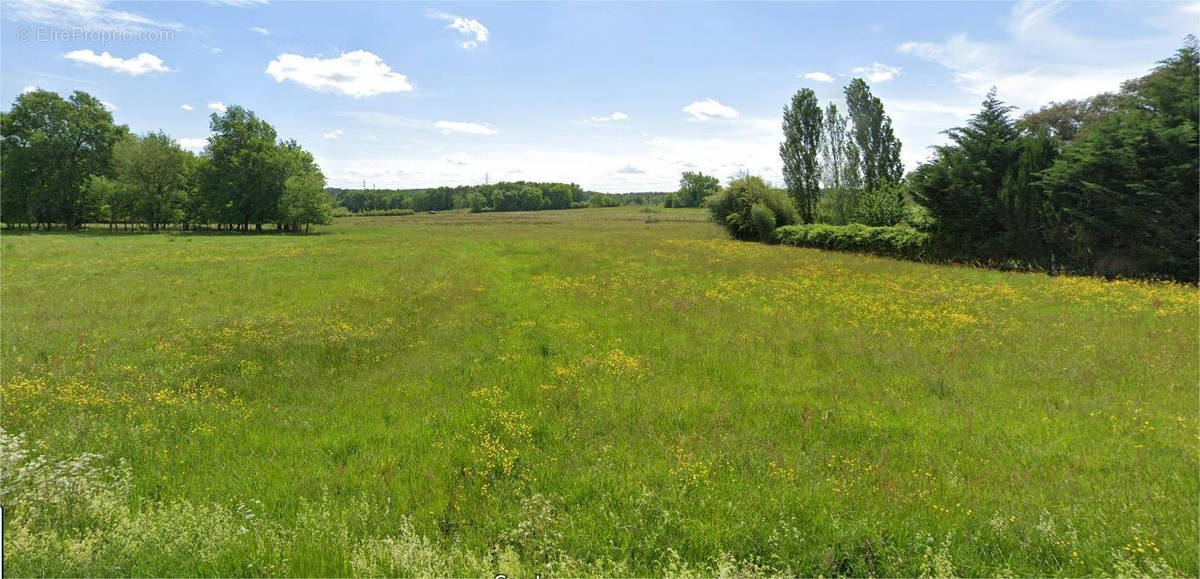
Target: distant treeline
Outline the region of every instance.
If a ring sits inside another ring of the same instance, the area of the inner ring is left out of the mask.
[[[482,185],[427,188],[423,189],[356,189],[326,188],[340,206],[352,213],[391,214],[402,215],[405,210],[420,212],[465,209],[474,212],[507,211],[526,211],[633,205],[662,204],[668,193],[643,193],[609,194],[588,191],[575,184],[516,181]]]

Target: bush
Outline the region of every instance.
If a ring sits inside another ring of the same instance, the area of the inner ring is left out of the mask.
[[[794,225],[777,228],[774,235],[775,240],[782,244],[831,250],[864,252],[885,256],[916,260],[928,260],[934,257],[931,248],[929,234],[906,226],[873,227],[860,224],[838,225],[814,224],[816,225]]]
[[[355,212],[351,212],[348,214],[337,214],[343,216],[365,217],[392,216],[403,216],[414,215],[415,211],[411,209],[382,209],[380,210],[371,210]]]
[[[863,191],[858,198],[855,210],[855,221],[869,226],[888,227],[896,225],[902,222],[906,215],[906,206],[904,198],[906,186],[902,183],[880,185],[876,190]]]
[[[744,176],[730,182],[728,187],[721,193],[707,197],[706,203],[710,210],[713,221],[725,228],[731,236],[737,239],[767,241],[773,240],[776,228],[797,223],[799,216],[792,201],[783,191],[771,188],[758,176]]]

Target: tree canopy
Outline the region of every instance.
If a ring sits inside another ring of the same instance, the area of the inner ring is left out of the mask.
[[[4,188],[3,202],[0,206],[0,219],[9,224],[32,223],[48,227],[56,223],[73,229],[81,226],[87,218],[86,187],[92,175],[111,175],[114,145],[128,132],[124,126],[115,126],[110,112],[93,96],[78,90],[67,100],[50,91],[35,90],[18,96],[10,111],[0,114],[0,154]]]

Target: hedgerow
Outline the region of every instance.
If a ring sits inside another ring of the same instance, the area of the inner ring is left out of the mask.
[[[859,251],[884,256],[923,261],[934,259],[930,234],[907,226],[874,227],[858,224],[841,225],[811,224],[809,225],[792,225],[781,227],[775,230],[775,241],[787,245],[844,251]]]

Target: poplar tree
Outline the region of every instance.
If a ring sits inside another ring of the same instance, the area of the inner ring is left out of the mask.
[[[794,95],[790,105],[784,108],[783,126],[784,140],[780,147],[785,184],[789,194],[792,198],[803,222],[810,223],[815,220],[817,205],[820,198],[821,169],[818,160],[821,150],[823,128],[822,111],[815,94],[811,89],[802,89]]]
[[[874,190],[882,185],[899,182],[903,175],[903,168],[900,158],[901,143],[894,135],[890,118],[886,114],[881,100],[872,94],[869,87],[863,79],[855,77],[845,89],[845,95],[849,114],[850,130],[860,155],[859,168],[863,189]]]

